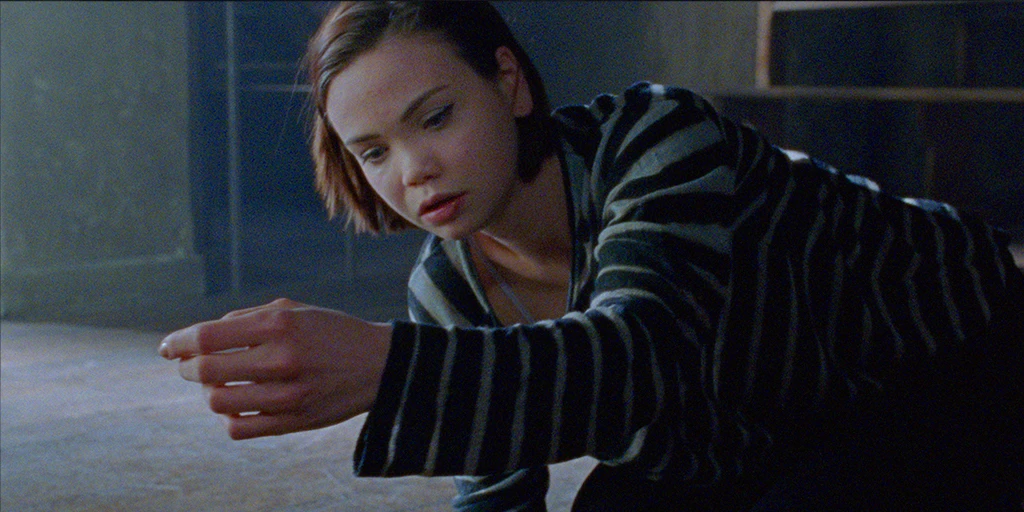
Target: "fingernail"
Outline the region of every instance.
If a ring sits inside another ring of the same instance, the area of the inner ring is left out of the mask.
[[[160,344],[158,350],[159,353],[162,357],[167,358],[169,354],[169,347],[166,341],[165,341]]]

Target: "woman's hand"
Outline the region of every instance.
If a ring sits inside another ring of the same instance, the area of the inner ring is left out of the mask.
[[[230,313],[221,319],[197,324],[168,335],[160,346],[159,353],[167,359],[180,359],[179,372],[184,379],[203,384],[212,410],[227,417],[229,435],[235,440],[315,429],[339,423],[369,410],[376,396],[391,340],[391,325],[370,323],[341,312],[310,306],[285,299],[280,299],[266,305]]]

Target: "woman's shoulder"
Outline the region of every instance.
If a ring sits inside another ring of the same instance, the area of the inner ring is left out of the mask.
[[[725,140],[721,119],[709,102],[693,91],[683,88],[638,81],[618,95],[600,94],[588,104],[564,107],[555,111],[554,115],[566,146],[566,153],[574,153],[582,158],[587,179],[573,180],[590,189],[594,203],[601,203],[609,189],[620,182],[633,163],[640,162],[644,163],[641,173],[687,158],[698,150]]]
[[[554,118],[571,127],[591,128],[614,120],[622,111],[643,112],[664,103],[671,103],[681,107],[690,107],[703,110],[710,109],[710,103],[694,91],[685,88],[642,81],[633,84],[619,94],[600,93],[588,103],[562,106],[553,112]]]
[[[666,132],[697,122],[716,119],[718,115],[710,102],[692,90],[642,81],[635,83],[617,95],[603,93],[594,97],[589,103],[563,106],[553,111],[552,116],[558,125],[561,136],[580,154],[588,156],[596,152],[603,141],[614,134],[654,125],[662,118],[671,118],[660,124]]]

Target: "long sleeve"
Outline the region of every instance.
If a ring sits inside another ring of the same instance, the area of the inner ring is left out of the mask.
[[[656,422],[682,385],[675,369],[681,336],[681,322],[659,302],[635,296],[628,311],[622,310],[612,297],[604,297],[582,312],[574,312],[559,320],[504,328],[461,328],[397,322],[390,362],[401,361],[385,370],[383,392],[368,419],[357,455],[357,470],[363,474],[485,474],[571,459],[588,453],[605,461],[635,461],[651,439],[671,441],[672,421]],[[646,463],[653,467],[665,463],[668,445],[661,444]],[[636,312],[648,311],[651,303],[661,308],[646,318]],[[651,343],[656,332],[663,343]]]
[[[601,96],[590,105],[560,111],[569,142],[584,157],[586,173],[571,174],[579,262],[574,269],[575,310],[561,319],[529,325],[475,328],[398,321],[379,396],[365,424],[355,456],[358,475],[492,474],[590,455],[611,464],[627,464],[655,478],[670,464],[694,485],[711,485],[734,477],[762,463],[795,418],[848,405],[864,394],[883,393],[902,366],[956,349],[988,323],[991,306],[1007,283],[1003,246],[991,228],[941,207],[927,207],[885,195],[816,161],[793,161],[754,131],[719,117],[705,101],[686,91],[639,83],[619,98]],[[443,297],[473,296],[469,285],[461,292],[437,292]]]

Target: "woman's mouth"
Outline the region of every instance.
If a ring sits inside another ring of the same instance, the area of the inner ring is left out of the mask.
[[[465,193],[438,195],[430,198],[421,204],[418,212],[421,219],[430,224],[439,225],[447,223],[454,219],[460,212],[464,203]]]

